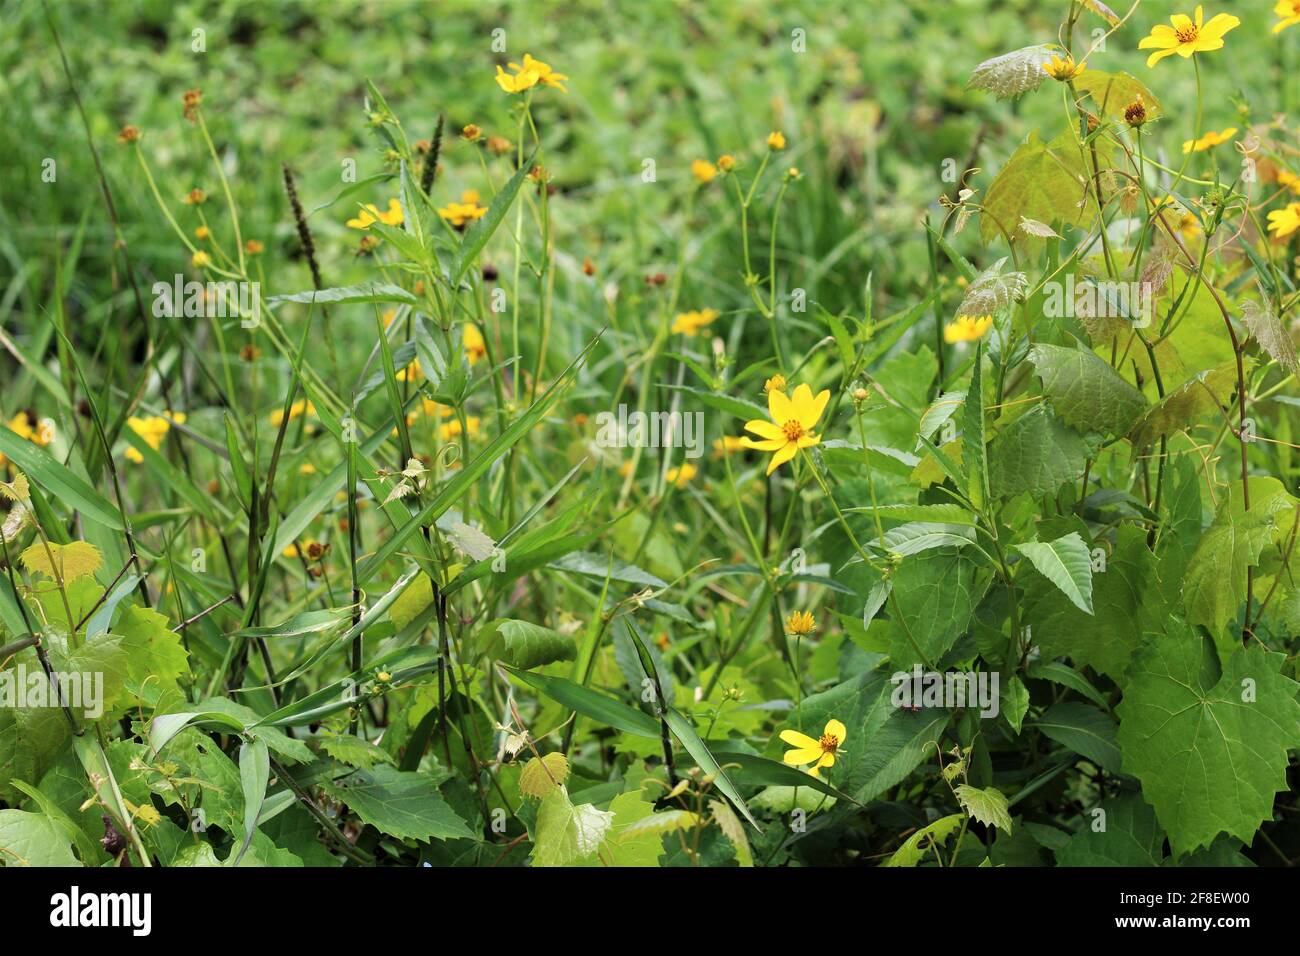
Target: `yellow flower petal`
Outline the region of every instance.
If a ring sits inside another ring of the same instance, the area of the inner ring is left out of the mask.
[[[781,740],[795,747],[803,749],[819,749],[819,744],[817,740],[799,731],[791,729],[787,729],[780,732],[779,737]]]
[[[845,725],[837,719],[832,718],[827,721],[824,730],[824,734],[833,736],[837,738],[838,742],[842,745],[846,739],[847,733]]]

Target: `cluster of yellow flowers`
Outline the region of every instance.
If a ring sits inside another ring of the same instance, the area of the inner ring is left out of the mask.
[[[495,79],[501,89],[508,94],[520,93],[532,88],[539,83],[567,92],[562,82],[568,79],[567,75],[556,72],[547,64],[525,53],[522,65],[512,62],[507,65],[513,74],[507,72],[498,65]]]
[[[377,221],[390,226],[401,225],[405,219],[399,200],[395,197],[388,200],[388,210],[381,210],[374,204],[368,204],[364,206],[355,218],[347,220],[346,225],[350,228],[364,230]]]
[[[471,189],[463,191],[460,202],[451,202],[446,206],[437,209],[439,215],[457,229],[462,229],[470,223],[483,217],[488,210],[479,204],[480,196],[476,190]]]
[[[143,439],[147,445],[155,451],[159,449],[172,424],[184,424],[187,418],[184,413],[167,410],[163,416],[138,417],[132,416],[126,421],[129,428]],[[134,447],[128,447],[125,451],[126,459],[138,464],[144,461],[143,455]]]
[[[702,310],[693,310],[677,314],[671,328],[671,332],[675,334],[680,333],[693,338],[703,329],[715,321],[721,315],[717,309],[707,308]]]
[[[20,411],[7,422],[7,427],[19,437],[42,447],[49,445],[53,441],[54,435],[53,424],[48,420],[39,423],[32,412]],[[0,452],[0,467],[6,466],[8,462],[7,456]]]

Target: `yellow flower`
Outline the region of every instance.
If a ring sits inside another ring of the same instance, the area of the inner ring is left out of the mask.
[[[1178,217],[1175,227],[1185,241],[1191,242],[1197,238],[1201,231],[1200,223],[1196,216],[1189,210],[1181,206],[1173,196],[1166,196],[1156,203],[1156,210],[1168,205]]]
[[[718,158],[716,165],[724,173],[729,172],[735,168],[736,164],[735,158],[730,154],[724,154]]]
[[[315,465],[310,462],[305,462],[299,466],[298,473],[305,476],[316,474],[317,472]]]
[[[446,418],[453,415],[454,411],[451,407],[426,398],[421,398],[423,411],[426,416],[433,417]]]
[[[316,412],[311,402],[305,399],[301,399],[291,404],[288,419],[293,420],[305,414],[315,416]],[[284,414],[282,409],[277,409],[270,417],[271,425],[278,427],[284,420]]]
[[[843,744],[846,738],[846,726],[841,722],[833,718],[827,721],[820,739],[815,739],[796,730],[784,730],[779,735],[781,740],[797,749],[785,751],[783,759],[786,764],[794,765],[813,764],[808,770],[811,776],[818,777],[821,768],[834,766],[838,750]]]
[[[774,131],[768,134],[766,142],[768,146],[771,150],[777,151],[785,149],[786,145],[786,140],[782,132],[778,131]]]
[[[1042,66],[1043,70],[1050,76],[1059,81],[1066,82],[1073,79],[1086,70],[1086,61],[1076,64],[1072,56],[1068,55],[1063,58],[1058,55],[1053,55],[1052,59]]]
[[[392,226],[400,225],[405,221],[399,199],[393,198],[389,200],[387,211],[382,211],[374,204],[368,204],[359,212],[357,217],[347,220],[346,225],[350,228],[365,230],[376,221]]]
[[[777,374],[765,381],[764,388],[764,393],[770,393],[775,390],[784,392],[787,387],[787,380],[783,375]]]
[[[183,413],[167,410],[164,417],[154,416],[143,418],[132,416],[128,418],[127,425],[153,449],[158,450],[173,421],[177,424],[184,424],[187,416]],[[128,447],[125,452],[126,459],[138,464],[144,461],[142,454],[135,447]]]
[[[43,447],[48,445],[53,441],[54,435],[53,423],[48,420],[39,423],[31,412],[19,411],[7,424],[8,428],[21,438]],[[4,454],[0,453],[0,467],[7,465],[8,459]]]
[[[262,253],[264,249],[264,244],[260,241],[256,239],[248,239],[245,243],[245,249],[248,255],[257,255]]]
[[[419,366],[418,360],[405,367],[395,372],[395,380],[401,382],[414,381],[423,377],[423,373]]]
[[[1175,54],[1187,59],[1198,52],[1217,50],[1224,46],[1223,35],[1241,24],[1238,17],[1228,14],[1218,14],[1208,22],[1203,22],[1203,7],[1199,4],[1195,10],[1195,20],[1184,14],[1176,14],[1170,17],[1171,25],[1156,25],[1149,35],[1140,41],[1138,49],[1156,49],[1147,60],[1148,68],[1152,67],[1163,58]]]
[[[1268,231],[1273,233],[1276,238],[1283,238],[1288,236],[1300,229],[1300,203],[1294,202],[1289,204],[1282,210],[1273,211],[1268,214]]]
[[[196,238],[203,240],[210,238],[211,234],[210,229],[206,226],[200,226],[196,228],[195,233]]]
[[[462,341],[468,361],[472,365],[485,358],[487,354],[486,343],[484,338],[477,326],[471,323],[466,323],[463,329]]]
[[[689,337],[695,337],[701,329],[707,326],[716,320],[720,314],[718,310],[707,308],[702,310],[694,310],[677,314],[671,329],[672,333],[682,333]]]
[[[1272,32],[1276,34],[1290,26],[1300,22],[1300,0],[1279,0],[1273,9],[1275,14],[1281,20],[1273,26]]]
[[[782,390],[773,389],[768,394],[770,422],[758,419],[747,422],[744,429],[760,437],[761,442],[745,437],[746,447],[774,453],[766,472],[768,476],[779,466],[795,457],[797,450],[814,446],[820,442],[820,437],[812,431],[830,399],[830,390],[824,390],[814,397],[808,384],[800,384],[789,398]]]
[[[787,619],[785,623],[787,634],[801,636],[811,633],[816,629],[815,619],[811,612],[802,612],[795,610]]]
[[[713,444],[715,451],[719,456],[741,450],[746,447],[744,443],[744,438],[736,436],[725,435],[715,440]]]
[[[192,257],[192,265],[196,268],[203,268],[211,264],[212,260],[210,255],[206,251],[200,250],[194,253]]]
[[[1238,131],[1236,127],[1229,127],[1221,132],[1211,131],[1207,132],[1200,139],[1184,141],[1183,152],[1188,153],[1194,151],[1204,151],[1211,148],[1231,141]]]
[[[488,209],[479,205],[479,193],[473,189],[462,192],[461,202],[452,202],[438,210],[439,215],[453,226],[457,228],[463,228],[468,223],[483,217]]]
[[[691,165],[691,171],[693,175],[701,184],[705,184],[713,180],[717,175],[719,170],[715,164],[703,159],[695,159]]]
[[[685,462],[679,467],[674,467],[669,469],[666,473],[665,477],[667,482],[679,488],[685,486],[698,472],[698,467],[689,462]]]
[[[466,428],[462,430],[462,424],[459,418],[450,419],[440,426],[440,436],[443,442],[449,441],[460,436],[463,432],[471,438],[477,437],[480,429],[481,419],[475,416],[466,416]]]
[[[513,75],[507,73],[498,65],[495,79],[502,90],[508,93],[519,93],[531,88],[539,83],[556,88],[563,92],[568,92],[563,83],[569,76],[554,71],[550,66],[526,53],[522,65],[512,62],[507,65],[514,71]]]
[[[1288,170],[1282,169],[1277,172],[1276,176],[1276,180],[1278,184],[1289,189],[1293,193],[1300,194],[1300,177]]]
[[[944,328],[944,341],[949,344],[972,341],[982,338],[991,326],[994,318],[990,315],[980,317],[968,316],[959,316]]]

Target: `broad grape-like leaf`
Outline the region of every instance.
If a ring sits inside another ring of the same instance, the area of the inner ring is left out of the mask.
[[[984,61],[975,68],[967,84],[967,89],[983,89],[992,92],[1000,99],[1014,97],[1037,88],[1048,78],[1042,66],[1051,60],[1056,48],[1048,43],[1018,49]]]
[[[1080,145],[1072,129],[1048,143],[1044,143],[1035,132],[1017,149],[989,186],[981,215],[981,236],[986,244],[1003,233],[1013,237],[1022,219],[1033,219],[1049,225],[1055,222],[1076,225],[1089,223],[1096,214],[1095,204],[1086,201],[1090,171],[1084,161]],[[1098,139],[1099,162],[1105,164],[1109,152]]]
[[[368,741],[349,734],[323,737],[320,742],[321,749],[332,758],[347,765],[360,768],[371,768],[380,763],[396,764],[395,758],[387,751]]]
[[[1221,671],[1213,645],[1188,627],[1179,626],[1147,642],[1135,656],[1127,676],[1124,696],[1117,709],[1124,772],[1137,776],[1177,854],[1210,845],[1221,832],[1249,842],[1262,822],[1272,816],[1275,793],[1287,789],[1288,751],[1300,746],[1300,686],[1280,673],[1286,656],[1255,645],[1238,648]]]
[[[1112,435],[1125,435],[1135,420],[1148,406],[1146,398],[1093,351],[1041,344],[1030,349],[1029,357],[1043,383],[1044,390],[1055,412],[1066,424],[1086,432],[1096,432]]]
[[[1036,570],[1058,587],[1069,600],[1083,611],[1091,615],[1093,611],[1092,584],[1092,563],[1090,549],[1078,532],[1073,532],[1050,542],[1034,541],[1013,545],[1014,549],[1027,558]]]
[[[81,865],[71,850],[71,839],[43,814],[15,809],[0,810],[0,859],[4,860],[6,866],[45,867],[75,867]]]
[[[532,860],[535,866],[566,866],[581,857],[597,852],[612,825],[616,813],[598,810],[593,804],[573,805],[564,785],[554,789],[541,801],[536,818]]]
[[[188,672],[188,656],[179,634],[172,630],[166,617],[151,609],[131,606],[123,611],[111,631],[120,637],[121,647],[126,651],[130,681],[143,693],[154,693],[159,688],[175,688],[177,679]]]
[[[1036,497],[1054,494],[1064,482],[1077,480],[1082,474],[1087,458],[1094,454],[1097,446],[1094,440],[1069,427],[1043,405],[1039,405],[1012,422],[990,443],[989,464],[990,485],[995,496],[1011,497],[1025,492]]]
[[[950,837],[959,829],[966,818],[964,814],[959,813],[944,817],[920,829],[907,839],[891,857],[882,865],[886,867],[915,867],[922,861],[932,846],[943,846]]]
[[[968,287],[965,295],[956,312],[957,316],[979,316],[990,315],[1024,298],[1029,286],[1028,276],[1022,272],[1002,273],[1007,257],[1003,257],[981,273]]]
[[[1230,399],[1236,387],[1235,364],[1227,364],[1197,374],[1150,407],[1135,423],[1129,436],[1133,444],[1140,448],[1153,443],[1160,438],[1192,425],[1198,418],[1214,413],[1222,415],[1222,408]]]
[[[1103,802],[1099,808],[1101,814],[1087,814],[1084,818],[1084,825],[1056,855],[1058,865],[1073,867],[1139,867],[1160,866],[1164,857],[1164,833],[1157,821],[1155,811],[1144,802],[1139,794],[1131,793]]]
[[[1192,557],[1183,581],[1183,597],[1188,623],[1203,625],[1217,632],[1236,615],[1246,600],[1248,569],[1259,564],[1265,548],[1280,535],[1289,532],[1297,502],[1276,478],[1258,477],[1249,479],[1251,508],[1245,511],[1240,483],[1231,485],[1214,521],[1204,533]]]
[[[543,798],[556,788],[564,785],[569,775],[569,764],[563,752],[555,751],[539,757],[534,756],[525,765],[519,776],[519,789],[522,796]]]
[[[1242,320],[1261,347],[1267,354],[1284,367],[1291,375],[1300,376],[1300,360],[1298,360],[1296,347],[1279,318],[1266,306],[1254,300],[1246,300],[1241,307]]]
[[[403,772],[385,764],[366,769],[359,769],[344,778],[324,782],[320,785],[327,793],[346,804],[362,821],[391,836],[416,840],[470,838],[474,837],[466,824],[442,798],[432,778],[418,772]]]
[[[986,826],[996,827],[1006,833],[1012,833],[1012,823],[1006,796],[993,787],[981,789],[963,783],[954,789],[957,800],[970,816]]]
[[[102,562],[101,554],[95,546],[85,541],[75,541],[64,544],[41,541],[30,546],[21,553],[21,560],[29,572],[42,574],[53,579],[59,580],[66,585],[78,579],[92,574],[99,569]]]

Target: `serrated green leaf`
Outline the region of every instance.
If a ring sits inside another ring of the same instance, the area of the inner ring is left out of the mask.
[[[1127,676],[1124,697],[1116,711],[1120,721],[1118,740],[1123,756],[1123,770],[1141,780],[1144,797],[1152,804],[1176,854],[1209,845],[1223,832],[1249,843],[1262,822],[1272,817],[1275,794],[1287,789],[1288,752],[1300,745],[1300,686],[1280,672],[1285,657],[1254,644],[1237,649],[1220,674],[1214,646],[1187,627],[1179,627],[1149,641],[1136,654]]]
[[[1093,611],[1092,586],[1092,560],[1090,550],[1077,531],[1050,542],[1025,542],[1011,547],[1028,559],[1037,571],[1053,583],[1080,609],[1091,615]]]

